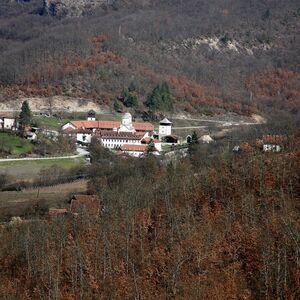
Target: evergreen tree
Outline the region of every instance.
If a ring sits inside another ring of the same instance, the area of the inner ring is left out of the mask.
[[[114,104],[113,105],[114,110],[117,112],[122,112],[122,106],[119,101],[115,100]]]
[[[173,108],[173,106],[171,94],[168,86],[167,83],[162,83],[164,84],[158,85],[153,89],[153,90],[148,96],[146,103],[147,106],[153,111],[159,110],[164,111],[171,111]]]
[[[199,139],[197,133],[194,131],[192,135],[191,142],[191,144],[199,144]]]
[[[188,146],[188,151],[191,157],[193,157],[193,156],[197,151],[199,143],[199,139],[197,133],[194,131],[191,137],[191,140]]]
[[[32,120],[32,114],[31,110],[27,101],[24,101],[22,104],[21,111],[19,117],[19,122],[22,128],[26,128],[25,127],[31,124]]]
[[[161,92],[162,104],[166,111],[167,110],[171,110],[172,108],[172,101],[170,92],[169,87],[167,84],[167,83],[164,82],[161,86],[160,91]]]
[[[123,102],[126,107],[130,107],[137,108],[138,106],[138,99],[136,95],[133,92],[135,88],[131,87],[127,88],[129,89],[124,89],[122,95],[124,99],[124,101]]]
[[[135,95],[130,95],[126,98],[128,99],[125,99],[124,104],[126,107],[132,107],[136,108],[138,107],[138,103],[137,96]]]

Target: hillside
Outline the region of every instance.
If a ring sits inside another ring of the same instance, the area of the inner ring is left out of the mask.
[[[123,90],[133,83],[139,106],[136,110],[140,111],[147,110],[145,103],[147,96],[158,83],[167,82],[170,88],[176,111],[185,111],[191,113],[218,113],[226,111],[248,114],[259,111],[267,114],[283,110],[298,115],[300,106],[299,49],[299,34],[300,4],[294,0],[253,1],[221,0],[201,1],[191,0],[135,1],[131,0],[107,1],[73,1],[69,0],[59,1],[50,0],[12,1],[7,0],[0,3],[0,65],[1,101],[8,101],[17,97],[47,96],[58,95],[91,99],[100,104],[111,107]]]
[[[299,131],[289,131],[283,153],[266,153],[251,151],[236,155],[212,144],[195,148],[190,151],[190,155],[174,164],[162,164],[152,156],[138,160],[116,157],[95,144],[91,150],[95,160],[89,168],[88,192],[98,197],[98,201],[80,207],[73,212],[70,207],[64,189],[69,187],[59,186],[53,191],[42,188],[37,200],[36,190],[30,201],[36,205],[26,208],[26,219],[14,218],[7,224],[0,224],[0,299],[215,299],[299,299],[300,291],[299,274],[299,243],[300,239],[299,200]],[[67,215],[43,216],[47,203],[71,210]],[[10,194],[5,192],[1,212],[7,203],[13,204]],[[15,197],[30,197],[29,191],[19,192]],[[20,211],[21,203],[16,211]]]

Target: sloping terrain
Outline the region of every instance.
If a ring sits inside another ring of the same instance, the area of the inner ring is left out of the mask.
[[[175,103],[175,109],[179,111],[210,113],[230,111],[246,114],[258,111],[268,113],[278,110],[286,110],[295,114],[299,114],[299,29],[300,5],[294,0],[251,1],[223,0],[200,1],[192,0],[135,1],[131,0],[107,1],[76,1],[32,0],[30,1],[5,1],[0,4],[0,65],[1,101],[6,101],[18,97],[59,95],[92,99],[101,105],[112,106],[115,100],[130,83],[134,83],[140,106],[138,110],[146,110],[144,103],[148,95],[157,84],[165,81],[169,84]],[[285,90],[281,93],[276,87],[283,76],[275,74],[292,74],[292,80],[285,79],[279,84]],[[50,4],[64,5],[63,13],[58,13],[60,9],[49,11]]]

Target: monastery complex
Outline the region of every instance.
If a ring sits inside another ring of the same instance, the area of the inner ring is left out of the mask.
[[[148,122],[133,122],[131,113],[124,113],[120,122],[116,121],[100,121],[96,120],[96,115],[94,111],[90,111],[88,114],[87,120],[70,121],[62,127],[62,131],[70,136],[74,137],[79,144],[86,145],[91,142],[92,137],[96,137],[103,145],[103,146],[112,150],[118,151],[137,157],[141,156],[151,148],[153,154],[158,155],[162,150],[162,143],[178,144],[178,138],[172,135],[172,123],[166,118],[161,121],[160,120],[158,133],[154,130],[154,125]]]

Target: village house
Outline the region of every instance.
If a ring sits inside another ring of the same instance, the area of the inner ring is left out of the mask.
[[[148,151],[149,149],[149,145],[145,144],[137,145],[124,144],[126,145],[124,145],[120,147],[120,151],[124,153],[125,154],[135,157],[141,157],[145,155]],[[152,152],[150,152],[154,155],[159,155],[159,151],[157,150],[155,146]]]
[[[265,135],[261,138],[263,139],[257,139],[256,142],[256,146],[260,147],[261,148],[263,152],[281,152],[283,143],[285,139],[285,137],[281,135]]]
[[[245,142],[239,145],[233,146],[235,147],[231,150],[234,152],[247,152],[255,150],[259,150],[263,152],[275,152],[277,153],[282,151],[284,141],[285,141],[286,137],[282,135],[263,135],[263,137],[255,140],[255,143],[249,143]]]
[[[0,117],[0,128],[3,129],[7,130],[16,131],[18,128],[18,124],[16,119],[12,117],[6,116],[2,116],[4,117]]]

